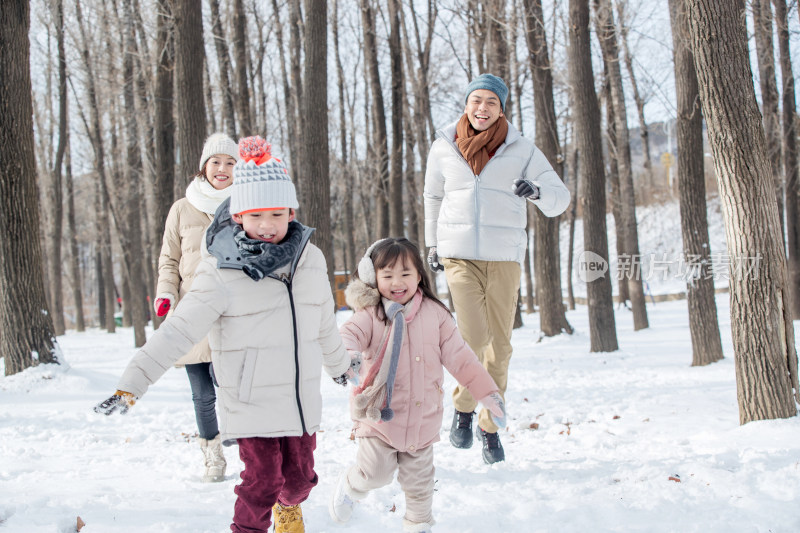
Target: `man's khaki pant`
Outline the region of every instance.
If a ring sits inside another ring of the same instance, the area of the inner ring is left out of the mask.
[[[520,283],[521,270],[519,263],[512,261],[482,261],[442,258],[460,333],[493,378],[503,397],[507,387],[508,367],[512,351],[510,342]],[[462,412],[473,412],[477,406],[477,402],[465,387],[458,385],[452,394],[455,409]],[[478,424],[486,432],[497,432],[498,428],[491,418],[490,412],[484,408],[479,413]]]
[[[348,495],[357,500],[364,498],[369,491],[389,484],[393,481],[394,471],[398,471],[397,479],[405,495],[406,503],[405,526],[412,529],[417,525],[426,524],[431,527],[435,522],[432,513],[434,486],[433,446],[428,446],[423,449],[403,452],[392,447],[376,437],[360,437],[359,442],[356,464],[347,471],[346,488]]]

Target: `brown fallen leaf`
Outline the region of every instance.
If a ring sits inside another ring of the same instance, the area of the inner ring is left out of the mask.
[[[77,518],[76,529],[79,533],[81,530],[86,524],[81,518],[79,515]]]
[[[678,474],[673,475],[675,476],[670,476],[669,475],[668,480],[679,483],[681,482],[680,478]]]
[[[396,512],[396,506],[394,503],[389,511],[392,512]]]
[[[622,418],[618,415],[615,415],[612,417],[614,420]]]
[[[535,430],[539,428],[539,424],[535,422],[534,422],[529,425],[529,428]]]

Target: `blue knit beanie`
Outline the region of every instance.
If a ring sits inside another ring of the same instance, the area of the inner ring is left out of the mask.
[[[505,106],[509,90],[503,79],[488,73],[484,73],[472,80],[467,87],[465,94],[465,105],[472,91],[480,89],[485,89],[494,92],[500,99],[503,112],[505,111]]]

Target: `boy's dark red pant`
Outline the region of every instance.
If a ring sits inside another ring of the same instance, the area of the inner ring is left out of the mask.
[[[318,483],[318,478],[314,471],[314,460],[313,455],[316,445],[316,436],[305,434],[299,437],[247,438],[238,439],[240,457],[244,464],[244,468],[240,475],[242,481],[234,490],[238,497],[234,507],[234,515],[231,531],[235,533],[266,533],[271,523],[272,506],[278,501],[283,505],[296,505],[306,500],[311,490]]]

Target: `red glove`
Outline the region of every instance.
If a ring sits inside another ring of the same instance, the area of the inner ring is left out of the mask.
[[[156,313],[158,317],[162,317],[166,315],[170,309],[171,305],[171,300],[167,298],[157,298],[155,303]]]

